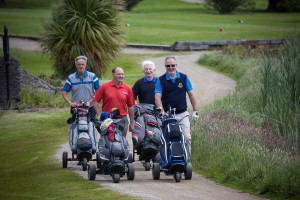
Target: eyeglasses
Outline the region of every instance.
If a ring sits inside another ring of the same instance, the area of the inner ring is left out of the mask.
[[[173,65],[164,65],[168,68],[171,67],[175,67],[177,65],[175,64]]]

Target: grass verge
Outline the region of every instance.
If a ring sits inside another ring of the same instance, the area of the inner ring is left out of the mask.
[[[68,141],[68,135],[67,131],[69,126],[65,121],[69,116],[69,110],[66,109],[52,111],[29,113],[18,113],[14,111],[5,112],[0,114],[0,155],[1,159],[0,172],[0,195],[1,199],[90,199],[132,199],[132,198],[109,190],[94,182],[82,179],[78,174],[67,169],[63,169],[61,165],[53,156],[62,143]]]
[[[225,72],[235,72],[230,74],[237,79],[239,83],[237,92],[201,109],[201,120],[193,126],[192,135],[192,161],[195,171],[199,172],[214,180],[226,185],[257,195],[273,199],[280,199],[284,198],[293,199],[298,199],[300,196],[300,160],[299,152],[295,149],[290,140],[277,134],[271,126],[267,123],[261,112],[262,103],[261,98],[262,75],[260,70],[260,66],[263,62],[262,56],[258,54],[252,55],[240,55],[241,51],[237,51],[229,54],[223,51],[216,54],[209,54],[199,61],[200,63],[204,62],[205,65],[216,65],[216,71]]]

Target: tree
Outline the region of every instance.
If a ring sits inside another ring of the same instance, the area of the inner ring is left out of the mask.
[[[267,11],[270,12],[299,12],[300,10],[300,0],[268,0],[268,6]]]
[[[142,0],[126,0],[126,10],[129,11],[141,1]]]
[[[0,8],[2,8],[6,7],[6,3],[5,0],[0,0]]]
[[[242,6],[252,8],[254,8],[255,2],[254,4],[253,0],[205,0],[207,6],[210,6],[214,8],[222,14],[228,14],[233,12],[237,7]]]
[[[124,45],[121,37],[123,33],[123,29],[121,26],[121,20],[119,14],[124,8],[122,0],[64,0],[60,3],[55,5],[52,9],[52,17],[44,26],[44,30],[41,36],[41,42],[44,52],[49,52],[55,61],[54,68],[56,74],[64,77],[73,72],[75,68],[74,63],[74,59],[79,55],[84,55],[88,56],[87,69],[92,71],[100,77],[105,71],[110,60],[118,54]]]

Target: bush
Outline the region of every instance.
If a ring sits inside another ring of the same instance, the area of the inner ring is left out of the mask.
[[[255,3],[251,0],[206,0],[206,5],[210,6],[220,12],[218,13],[225,14],[232,13],[237,7],[242,6],[247,7],[252,9],[255,7]]]

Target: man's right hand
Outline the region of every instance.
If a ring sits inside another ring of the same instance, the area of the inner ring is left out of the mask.
[[[73,107],[77,107],[77,103],[71,102],[70,106]]]

